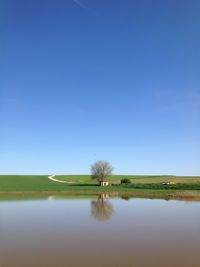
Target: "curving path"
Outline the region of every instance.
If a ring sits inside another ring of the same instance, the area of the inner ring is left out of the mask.
[[[54,178],[52,178],[56,176],[54,175],[50,175],[52,176],[48,176],[48,180],[49,179],[56,182],[65,183],[70,184],[73,182],[62,181]]]

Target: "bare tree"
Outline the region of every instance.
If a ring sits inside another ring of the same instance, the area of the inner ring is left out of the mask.
[[[112,175],[113,167],[106,161],[100,161],[102,160],[98,161],[93,164],[92,163],[91,170],[91,175],[92,179],[96,179],[100,182],[104,181],[106,178]]]

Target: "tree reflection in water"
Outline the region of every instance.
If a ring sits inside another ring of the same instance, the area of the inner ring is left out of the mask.
[[[106,221],[111,219],[114,213],[114,209],[110,201],[108,200],[107,200],[105,195],[103,194],[101,194],[98,198],[98,200],[92,200],[91,203],[91,214],[96,220],[101,221]]]

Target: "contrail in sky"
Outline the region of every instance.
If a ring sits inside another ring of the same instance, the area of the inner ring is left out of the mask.
[[[91,8],[85,5],[79,0],[72,0],[73,2],[81,8],[88,11],[94,15],[97,16],[99,15],[95,12],[96,11]]]
[[[78,0],[73,0],[74,4],[75,3],[80,7],[84,9],[90,9],[87,7]]]

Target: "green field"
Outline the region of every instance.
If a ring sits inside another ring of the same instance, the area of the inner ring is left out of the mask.
[[[116,195],[118,194],[123,195],[155,197],[163,197],[168,198],[172,197],[179,198],[183,197],[188,198],[200,198],[200,177],[190,177],[168,176],[140,176],[136,175],[131,176],[123,175],[114,175],[108,179],[112,185],[108,187],[101,187],[97,185],[96,181],[92,181],[89,175],[63,175],[55,176],[54,178],[68,183],[64,184],[49,180],[47,175],[36,176],[28,175],[0,175],[0,197],[4,197],[10,195],[51,195],[95,195],[101,193],[108,193],[112,195]],[[132,181],[131,185],[120,185],[120,180],[123,178],[128,178]],[[164,185],[162,184],[167,182],[173,182],[173,185]]]
[[[125,178],[129,178],[133,184],[160,184],[164,182],[170,182],[186,184],[199,184],[200,186],[200,176],[191,177],[189,176],[169,176],[165,175],[161,176],[153,176],[133,175],[114,175],[106,179],[110,182],[114,184],[119,184],[121,179]],[[85,184],[86,183],[95,183],[95,182],[91,180],[90,175],[59,175],[54,178],[60,180],[75,183]]]

